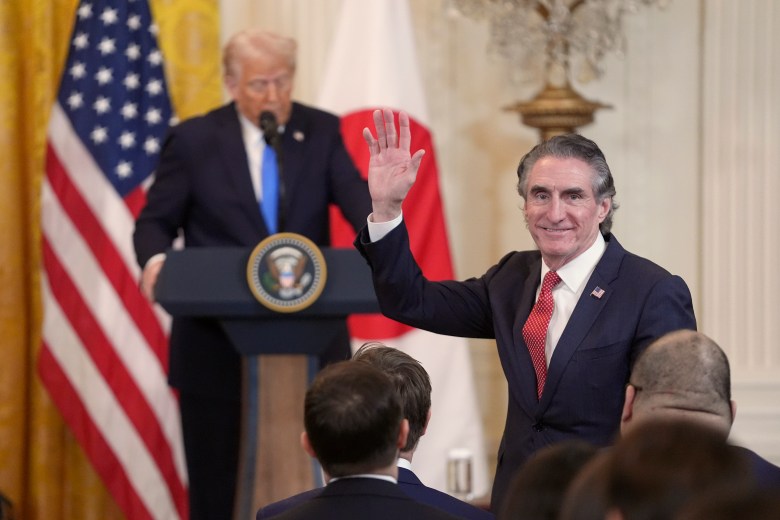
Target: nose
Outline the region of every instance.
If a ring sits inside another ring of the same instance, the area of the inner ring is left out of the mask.
[[[278,99],[278,88],[274,81],[269,83],[266,93],[266,96],[267,100],[272,101],[277,101]]]
[[[547,210],[547,218],[552,222],[559,222],[564,219],[565,215],[565,209],[563,204],[559,197],[553,196],[550,200]]]

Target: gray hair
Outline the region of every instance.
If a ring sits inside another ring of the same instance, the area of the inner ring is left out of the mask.
[[[529,173],[539,159],[549,156],[560,158],[576,158],[585,162],[593,170],[592,183],[593,191],[598,203],[607,198],[611,200],[610,210],[605,218],[600,224],[600,231],[604,236],[611,231],[614,211],[618,209],[619,205],[614,199],[616,192],[612,175],[603,153],[595,142],[578,134],[565,134],[553,137],[534,146],[521,160],[517,169],[518,180],[517,189],[522,198],[526,200],[528,177]]]
[[[295,70],[296,65],[297,43],[294,39],[276,34],[268,31],[254,30],[243,30],[232,36],[226,44],[223,50],[223,60],[224,74],[226,78],[237,79],[241,74],[240,62],[242,58],[248,55],[266,54],[282,57],[287,61],[291,71]]]

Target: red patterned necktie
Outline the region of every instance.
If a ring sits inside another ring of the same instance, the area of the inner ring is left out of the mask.
[[[528,347],[536,374],[537,380],[537,398],[540,398],[547,374],[547,368],[545,354],[545,347],[547,331],[554,307],[554,302],[551,290],[562,280],[555,271],[548,271],[544,278],[539,297],[530,314],[523,328],[523,336]]]

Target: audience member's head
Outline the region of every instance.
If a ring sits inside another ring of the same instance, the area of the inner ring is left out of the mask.
[[[353,356],[352,360],[370,364],[388,376],[394,384],[399,395],[404,416],[409,421],[409,433],[406,444],[402,449],[402,456],[411,460],[411,455],[416,448],[421,437],[425,433],[430,417],[432,388],[429,375],[418,361],[402,351],[377,342],[371,342],[363,345]]]
[[[780,494],[775,490],[745,487],[741,488],[720,490],[702,495],[683,507],[679,514],[675,516],[675,520],[775,520],[780,519]]]
[[[506,498],[500,508],[498,516],[499,520],[557,520],[564,495],[569,485],[581,469],[598,452],[596,447],[584,441],[578,440],[569,440],[543,448],[535,453],[516,473],[507,491]]]
[[[304,421],[305,431],[302,435],[302,444],[309,454],[316,457],[327,474],[332,477],[342,477],[356,474],[381,473],[395,476],[397,472],[396,463],[400,448],[405,445],[408,432],[408,422],[404,419],[396,388],[387,376],[369,364],[346,361],[328,366],[318,373],[306,394],[304,408]]]
[[[721,431],[698,421],[669,418],[643,421],[628,431],[610,450],[605,491],[612,518],[624,520],[658,520],[671,518],[689,501],[702,494],[752,485],[753,481],[749,471],[749,465],[742,451],[728,443]]]
[[[656,340],[639,356],[634,365],[626,392],[620,431],[625,434],[635,425],[650,418],[671,417],[686,418],[703,422],[717,428],[727,436],[733,421],[735,407],[731,400],[729,363],[725,354],[715,342],[700,332],[689,330],[679,330],[665,335]]]
[[[607,501],[607,492],[608,472],[610,468],[611,450],[603,448],[587,462],[573,479],[565,493],[562,502],[559,520],[605,520],[609,511],[609,505]]]

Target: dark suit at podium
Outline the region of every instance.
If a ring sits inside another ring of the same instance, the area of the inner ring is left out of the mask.
[[[232,103],[202,116],[188,120],[171,129],[164,145],[155,181],[148,193],[148,200],[136,223],[134,242],[139,264],[143,267],[150,258],[169,249],[179,230],[183,231],[186,247],[241,246],[252,247],[269,235],[254,193],[236,105]],[[232,500],[238,461],[241,383],[241,359],[215,320],[186,317],[174,319],[170,341],[169,383],[181,391],[183,428],[192,492],[199,484],[193,481],[193,463],[197,464],[195,471],[210,481],[204,485],[212,495],[223,491]],[[321,247],[330,243],[329,205],[335,203],[356,230],[364,224],[371,207],[367,186],[346,151],[340,134],[339,119],[334,115],[293,102],[291,115],[282,137],[283,181],[286,189],[285,230],[304,235]],[[324,357],[342,359],[349,356],[349,340],[345,322]],[[203,451],[212,448],[220,450],[205,457]]]

